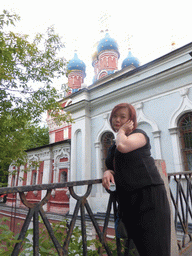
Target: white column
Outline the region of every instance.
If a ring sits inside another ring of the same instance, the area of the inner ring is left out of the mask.
[[[24,168],[25,169],[23,165],[20,167],[18,182],[18,186],[22,186],[23,184]]]
[[[46,151],[46,153],[44,155],[44,162],[43,173],[42,184],[49,184],[51,182],[51,178],[52,164],[52,159],[51,154],[52,156],[50,149],[48,150],[50,151]],[[41,193],[42,191],[41,196],[41,198],[42,200],[45,196],[47,192],[48,191],[42,190]],[[43,208],[46,212],[47,208],[47,204],[46,203],[43,207]]]
[[[160,133],[162,132],[158,131],[154,131],[153,133],[152,131],[154,138],[154,142],[156,157],[154,158],[158,159],[162,159],[161,147],[160,138]]]
[[[76,145],[77,141],[76,136],[78,131],[80,130],[82,135],[82,142],[81,149],[80,147],[82,157],[81,164],[81,168],[78,168],[78,170],[81,169],[81,180],[87,180],[91,178],[91,126],[88,107],[85,106],[85,108],[81,109],[73,114],[74,122],[72,125],[72,130],[71,151],[71,170],[70,181],[75,181],[77,176],[76,174],[77,168],[77,154]],[[73,213],[76,201],[71,196],[70,199],[70,213]],[[87,188],[87,186],[83,186],[85,187],[82,187],[81,193],[84,194]]]
[[[89,116],[85,116],[84,123],[84,125],[85,129],[82,129],[82,154],[83,158],[82,165],[82,178],[83,180],[92,178],[91,177],[91,128],[90,130],[91,123],[90,125],[90,120]]]
[[[178,130],[176,126],[175,128],[173,128],[169,129],[171,137],[172,143],[173,154],[174,164],[174,168],[176,172],[181,172],[183,171],[181,157],[180,152],[180,148],[178,134]]]
[[[71,181],[75,181],[76,175],[76,167],[78,163],[76,163],[77,156],[76,147],[77,140],[76,139],[76,135],[79,130],[81,131],[82,135],[82,143],[81,147],[82,163],[81,174],[82,180],[89,179],[91,178],[91,135],[90,128],[91,124],[90,123],[90,119],[88,114],[88,110],[85,109],[81,112],[76,114],[83,115],[81,118],[77,119],[74,118],[74,115],[73,117],[75,120],[74,124],[72,124],[72,130],[71,151],[71,174],[70,179]]]
[[[101,179],[103,175],[102,173],[101,158],[101,144],[100,142],[96,142],[95,144],[96,160],[96,179]],[[101,184],[98,184],[97,187],[97,191],[96,196],[97,198],[103,196],[103,188]]]

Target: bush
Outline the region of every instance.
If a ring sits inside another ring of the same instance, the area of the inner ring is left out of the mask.
[[[9,218],[3,217],[0,221],[0,256],[10,256],[14,248],[15,244],[21,242],[18,239],[19,234],[15,235],[9,228],[8,222],[10,222]],[[55,256],[59,256],[50,237],[44,225],[42,225],[42,221],[40,218],[40,224],[39,233],[40,231],[39,240],[39,254],[42,256],[48,256],[46,255]],[[80,227],[76,226],[73,231],[69,245],[68,250],[68,256],[83,256],[83,246],[81,238],[81,232]],[[68,223],[67,219],[60,222],[52,223],[51,224],[56,238],[60,244],[62,246],[67,237]],[[33,234],[33,229],[28,229],[24,240],[22,246],[21,251],[19,255],[22,256],[33,256],[33,242],[32,238]],[[98,251],[100,248],[103,253],[102,255],[106,255],[103,247],[101,243],[97,239],[89,240],[87,242],[88,251],[87,256],[99,256],[100,254]],[[112,255],[116,256],[117,254],[116,242],[114,238],[114,240],[107,243],[112,253]],[[135,248],[131,248],[129,255],[138,255]],[[122,239],[122,251],[124,251],[125,247]]]
[[[19,234],[15,235],[9,228],[8,222],[11,221],[7,218],[3,217],[0,221],[0,242],[1,240],[0,249],[0,256],[10,256],[15,244],[21,242],[18,239]],[[44,225],[41,225],[39,229],[40,233],[39,240],[39,255],[45,256],[50,255],[57,256],[58,254],[50,237],[49,236],[47,231]],[[68,250],[68,255],[71,256],[83,255],[82,243],[81,236],[81,232],[80,227],[76,226],[73,231]],[[54,234],[60,244],[62,245],[66,238],[67,234],[66,232],[67,228],[67,220],[55,223],[52,223],[52,227],[54,232]],[[29,238],[33,236],[33,229],[27,229],[26,236],[23,243],[21,251],[19,255],[22,256],[33,256],[33,240]],[[97,251],[91,249],[90,247],[97,245],[97,248],[102,245],[98,241],[94,240],[87,240],[88,252],[88,256],[95,256],[99,255]],[[42,223],[42,220],[39,221]]]

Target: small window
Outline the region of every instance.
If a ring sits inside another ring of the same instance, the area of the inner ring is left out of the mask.
[[[108,150],[113,143],[114,137],[113,133],[111,132],[107,132],[103,134],[101,139],[102,149],[102,166],[103,172],[107,169],[105,165],[105,160],[107,156]]]
[[[15,175],[13,175],[12,178],[12,187],[16,186],[15,185]]]
[[[37,174],[38,173],[34,172],[32,178],[32,185],[36,185],[36,182]]]
[[[62,173],[61,171],[60,179],[60,183],[68,182],[67,181],[67,174],[64,170]]]
[[[178,125],[179,129],[181,146],[182,160],[185,172],[186,171],[192,171],[192,112],[191,112],[182,116],[179,121]]]

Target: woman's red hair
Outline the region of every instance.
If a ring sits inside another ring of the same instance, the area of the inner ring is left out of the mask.
[[[132,120],[134,124],[134,126],[133,130],[135,130],[137,128],[137,124],[136,111],[134,107],[130,104],[126,103],[121,103],[117,105],[113,108],[113,109],[111,113],[109,121],[110,121],[111,128],[114,130],[112,126],[112,120],[113,116],[117,110],[119,110],[121,108],[127,108],[128,110],[129,116],[129,120]]]

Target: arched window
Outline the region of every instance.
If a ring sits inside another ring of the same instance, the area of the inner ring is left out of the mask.
[[[35,172],[33,172],[32,181],[32,185],[36,185],[36,183],[37,173]]]
[[[178,123],[179,132],[180,136],[181,151],[183,166],[185,171],[192,171],[192,112],[189,112],[181,117]]]
[[[15,185],[15,175],[13,175],[12,178],[12,187],[16,186]]]
[[[113,144],[114,136],[112,132],[107,132],[103,134],[101,138],[102,150],[102,168],[103,172],[107,169],[105,165],[105,160],[107,156],[107,154],[109,147]]]
[[[99,75],[99,79],[100,79],[108,75],[107,71],[102,71]]]
[[[67,181],[67,173],[64,171],[62,171],[60,175],[60,183],[68,182]]]

